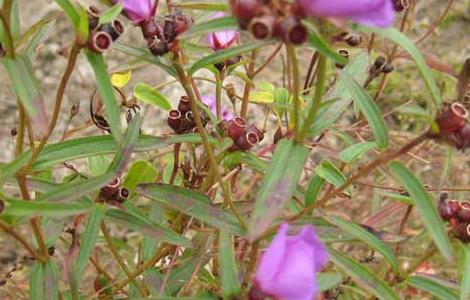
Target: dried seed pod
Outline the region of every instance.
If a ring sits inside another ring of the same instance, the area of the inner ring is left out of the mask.
[[[260,1],[256,0],[230,0],[230,4],[232,13],[238,20],[239,24],[242,29],[247,29],[249,24],[253,18],[257,16],[261,11],[262,5]]]
[[[235,56],[225,61],[226,68],[227,67],[229,67],[238,63],[239,63],[242,57],[240,55],[236,55],[238,56]]]
[[[253,124],[251,125],[250,125],[246,131],[248,132],[252,132],[256,134],[258,138],[259,142],[261,142],[264,138],[264,132],[258,128],[258,127]]]
[[[465,243],[466,243],[470,242],[470,224],[466,223],[461,223],[454,227],[452,231],[455,237]]]
[[[246,127],[247,127],[245,119],[244,119],[240,117],[235,117],[235,118],[229,121],[228,125],[227,132],[230,138],[231,138],[235,141],[241,136],[245,134],[246,132]]]
[[[345,50],[346,49],[342,49],[337,52],[343,57],[347,59],[349,59],[349,51]],[[336,63],[335,66],[340,69],[343,69],[345,65],[343,64]]]
[[[459,201],[453,200],[447,200],[447,204],[450,210],[452,217],[456,217],[459,213],[461,209],[461,206]]]
[[[400,12],[408,8],[410,4],[409,0],[393,0],[393,3],[395,11]]]
[[[88,40],[88,41],[87,45],[90,50],[97,53],[102,53],[111,47],[113,41],[111,36],[106,32],[104,31],[96,31],[91,34]]]
[[[258,135],[254,132],[246,132],[246,133],[238,138],[235,142],[236,147],[241,150],[248,150],[250,149],[259,142]]]
[[[381,70],[382,72],[386,74],[391,73],[394,69],[394,67],[392,65],[388,64],[387,64],[383,66]]]
[[[468,112],[464,106],[460,103],[454,102],[455,103],[445,105],[443,109],[437,117],[436,121],[442,134],[449,134],[457,133],[462,130],[465,125],[465,122],[468,116]]]
[[[179,131],[181,133],[185,133],[195,126],[193,113],[190,111],[189,111],[185,113],[180,126]]]
[[[178,106],[178,110],[183,114],[187,114],[185,113],[191,110],[190,98],[187,96],[181,96]]]
[[[470,203],[468,202],[460,202],[460,209],[458,213],[458,219],[464,222],[470,223]]]
[[[344,40],[349,46],[354,47],[358,46],[362,41],[362,37],[360,35],[356,34],[348,34],[344,39]]]
[[[469,125],[465,125],[455,136],[456,140],[457,140],[456,145],[457,148],[463,150],[468,149],[466,148],[470,147],[470,127]]]
[[[87,11],[88,17],[88,27],[90,31],[95,30],[99,24],[100,12],[95,6],[90,6]]]
[[[297,45],[299,45],[305,42],[307,38],[308,34],[307,28],[302,24],[298,18],[292,16],[285,18],[280,22],[276,22],[275,27],[275,35],[282,39],[286,43]]]
[[[249,24],[248,30],[252,33],[255,38],[261,40],[265,40],[270,39],[273,35],[275,24],[276,21],[274,17],[270,15],[266,15],[254,18],[253,18]]]
[[[386,62],[386,58],[383,56],[378,56],[374,62],[374,66],[378,69],[381,69],[382,67]]]
[[[116,19],[111,22],[112,23],[107,23],[100,26],[98,30],[103,31],[107,33],[111,36],[113,41],[115,41],[122,35],[124,31],[124,27],[121,21],[120,21]]]
[[[143,35],[146,40],[150,39],[154,37],[158,37],[156,38],[161,39],[163,38],[162,31],[161,27],[152,19],[150,20],[142,21],[139,25],[141,29]]]
[[[121,184],[121,179],[117,176],[112,182],[105,186],[101,188],[100,194],[100,198],[106,201],[114,201],[117,196],[119,192],[119,188]]]
[[[165,54],[169,52],[169,46],[168,42],[164,39],[159,39],[156,35],[146,40],[148,41],[147,42],[147,46],[151,53],[156,56],[160,56]]]
[[[440,216],[443,220],[448,221],[453,217],[453,213],[446,200],[441,200],[438,205],[438,212]]]
[[[121,188],[119,191],[115,200],[120,203],[122,203],[126,201],[130,196],[130,191],[126,188]]]
[[[180,128],[182,121],[182,115],[180,111],[178,110],[170,110],[168,113],[167,123],[169,127],[173,129],[176,132],[178,132]]]

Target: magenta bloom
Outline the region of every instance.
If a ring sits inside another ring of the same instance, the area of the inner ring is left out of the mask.
[[[121,2],[123,6],[123,10],[127,17],[135,23],[139,23],[143,21],[147,21],[153,18],[156,12],[157,5],[155,0],[112,0],[113,3]]]
[[[298,2],[307,15],[314,17],[329,17],[346,18],[358,23],[369,26],[382,27],[387,27],[392,25],[395,12],[393,5],[392,0],[298,0]]]
[[[225,31],[213,32],[206,35],[207,42],[208,42],[212,49],[216,51],[221,50],[228,48],[234,44],[237,38],[237,32],[234,30],[229,30]],[[224,17],[224,13],[222,12],[218,12],[211,17],[211,19],[215,19]]]
[[[216,116],[217,116],[216,104],[216,100],[215,97],[209,96],[202,96],[201,99],[204,104],[208,106],[212,113],[213,114]],[[231,120],[234,116],[233,115],[226,107],[222,106],[221,109],[221,119],[227,121]]]
[[[266,251],[261,258],[255,277],[255,283],[258,289],[267,295],[279,300],[313,300],[318,291],[316,280],[316,273],[320,272],[325,265],[328,259],[328,255],[323,245],[315,233],[314,228],[310,225],[306,225],[298,235],[294,236],[287,235],[289,225],[285,223],[280,228],[278,233]]]

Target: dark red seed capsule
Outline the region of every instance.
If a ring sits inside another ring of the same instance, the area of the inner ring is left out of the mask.
[[[235,142],[236,147],[241,150],[248,150],[250,149],[259,142],[259,140],[257,134],[253,132],[248,132],[238,138]]]
[[[409,0],[393,0],[394,8],[397,12],[400,12],[404,10],[409,7],[410,3],[409,4]]]
[[[162,33],[162,31],[159,25],[153,20],[146,20],[139,23],[142,33],[145,39],[149,39],[155,37],[161,39],[163,38]]]
[[[122,23],[118,20],[117,19],[113,21],[114,22],[104,24],[100,26],[98,30],[101,31],[103,31],[107,33],[111,36],[113,41],[116,41],[121,35],[124,31],[124,27]]]
[[[456,142],[456,147],[459,149],[464,150],[470,147],[470,127],[469,125],[465,125],[456,135],[457,143]]]
[[[169,52],[169,45],[167,41],[163,39],[160,39],[156,36],[154,36],[148,39],[147,40],[147,46],[151,53],[156,56],[160,56],[165,54]]]
[[[455,237],[465,243],[466,243],[470,242],[470,224],[466,223],[462,223],[453,228],[453,230],[452,231]]]
[[[382,72],[386,74],[391,73],[394,69],[394,67],[392,65],[388,64],[387,64],[383,66],[381,70]]]
[[[188,132],[195,126],[193,113],[190,111],[187,111],[182,119],[181,125],[179,129],[180,133],[184,133]]]
[[[377,69],[381,69],[381,68],[386,62],[386,58],[383,56],[378,56],[375,61],[374,64],[374,65]]]
[[[298,18],[290,16],[275,24],[275,35],[286,43],[297,45],[304,43],[307,38],[308,33],[306,27],[302,24]]]
[[[274,17],[270,15],[263,15],[265,16],[257,17],[251,20],[248,30],[252,33],[255,38],[261,40],[265,40],[270,39],[273,35],[275,24],[276,21]]]
[[[462,130],[465,125],[465,122],[468,116],[468,112],[466,108],[462,104],[458,103],[453,103],[449,105],[445,105],[443,109],[436,119],[437,123],[442,134],[457,133]]]
[[[173,129],[176,133],[179,130],[182,122],[182,115],[180,111],[178,110],[170,110],[168,113],[167,123],[169,127]]]
[[[239,117],[235,117],[235,118],[229,121],[228,125],[227,132],[230,138],[231,138],[235,141],[241,136],[245,134],[246,132],[246,126],[247,128],[246,122],[243,118]]]
[[[361,44],[362,40],[362,37],[360,35],[356,34],[350,34],[346,36],[344,40],[349,46],[354,47],[355,47]]]
[[[259,14],[263,5],[257,0],[230,0],[230,4],[232,13],[238,20],[239,24],[242,29],[247,29],[248,26],[251,20]]]
[[[93,33],[89,36],[88,43],[88,47],[91,51],[99,53],[102,53],[111,47],[113,41],[111,36],[106,32],[102,31],[97,31]]]
[[[256,134],[258,138],[259,141],[262,141],[264,138],[264,132],[258,128],[258,127],[253,124],[251,125],[250,125],[246,131],[248,132],[252,132]]]
[[[106,201],[110,201],[114,200],[117,196],[119,192],[119,187],[121,184],[121,179],[117,176],[112,182],[105,186],[106,187],[101,188],[100,195],[101,198]]]
[[[460,206],[461,208],[459,212],[458,213],[458,219],[464,222],[470,223],[470,202],[460,202]]]
[[[438,212],[442,219],[448,221],[453,217],[452,211],[451,210],[447,202],[448,201],[440,201],[438,205]]]
[[[458,215],[460,210],[461,210],[461,206],[459,201],[453,200],[447,200],[447,204],[449,207],[451,213],[453,217],[456,217]]]
[[[119,203],[122,203],[126,201],[130,196],[130,191],[126,188],[121,188],[119,191],[118,195],[116,199]]]
[[[187,114],[185,113],[191,110],[190,98],[187,96],[182,96],[180,99],[178,106],[178,110],[183,114]]]

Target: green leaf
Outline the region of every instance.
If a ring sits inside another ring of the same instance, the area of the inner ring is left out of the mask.
[[[122,4],[118,3],[108,9],[100,16],[99,20],[99,24],[104,24],[109,23],[113,21],[118,17],[121,12],[122,12],[123,8]]]
[[[156,168],[145,160],[139,160],[134,162],[130,168],[126,177],[124,181],[123,186],[130,190],[132,192],[134,192],[137,185],[143,183],[151,183],[156,181],[158,174]]]
[[[68,16],[72,22],[73,25],[76,30],[79,27],[80,17],[73,4],[68,0],[55,0],[55,1],[62,9]]]
[[[231,214],[211,204],[209,198],[201,193],[176,186],[158,183],[153,184],[142,184],[137,186],[137,193],[150,199],[160,202],[173,209],[198,219],[219,229],[224,229],[235,235],[241,236],[245,233],[243,229],[239,224],[236,218]]]
[[[241,164],[245,164],[251,169],[258,172],[263,173],[267,170],[268,164],[265,160],[260,159],[259,157],[254,154],[250,152],[240,151],[235,151],[225,155],[223,163],[225,168],[231,169]]]
[[[59,285],[60,279],[59,274],[59,270],[55,262],[49,259],[44,265],[44,283],[45,287],[44,291],[45,299],[50,300],[58,300],[59,298]]]
[[[90,204],[82,203],[64,203],[41,201],[29,201],[9,199],[5,201],[6,208],[3,214],[13,216],[23,217],[46,216],[60,217],[80,214],[85,213],[91,209]]]
[[[334,124],[349,106],[352,101],[352,97],[344,82],[344,77],[340,75],[334,87],[327,94],[324,98],[326,100],[331,100],[335,101],[331,105],[321,108],[315,121],[312,126],[310,134],[312,135],[317,135]],[[368,63],[369,57],[367,52],[360,52],[359,54],[350,60],[350,61],[343,70],[341,74],[346,73],[357,80],[360,84],[364,83],[368,75]]]
[[[439,280],[434,279],[430,276],[420,275],[412,276],[405,281],[406,284],[415,288],[423,290],[436,297],[442,300],[459,300],[458,292],[442,284]],[[460,298],[463,299],[469,299],[467,298]]]
[[[365,243],[373,249],[383,255],[395,272],[399,269],[399,264],[391,248],[373,234],[357,224],[343,219],[338,217],[327,217],[326,220],[332,224],[340,228],[347,233],[353,237]]]
[[[380,299],[385,300],[398,300],[400,299],[391,288],[390,286],[376,276],[371,270],[348,256],[341,253],[329,247],[328,250],[330,257],[334,264],[340,268],[346,273],[351,276],[354,281],[365,288],[376,296]]]
[[[165,242],[170,244],[179,246],[193,248],[192,242],[187,239],[174,232],[167,228],[161,225],[157,224],[153,222],[147,218],[140,216],[134,214],[129,211],[125,211],[117,209],[108,209],[106,213],[106,217],[111,221],[115,222],[127,228],[140,232],[145,235],[151,237],[156,240],[160,242]]]
[[[311,178],[308,185],[307,190],[305,194],[305,206],[308,206],[313,204],[317,199],[321,189],[323,186],[325,182],[325,180],[321,177],[316,174],[311,177]]]
[[[360,26],[362,25],[357,25],[352,28],[359,31],[370,33],[372,32],[382,36],[394,42],[399,45],[410,54],[410,55],[414,60],[425,83],[425,84],[429,91],[436,107],[440,106],[442,102],[441,96],[439,90],[430,70],[427,65],[423,57],[420,52],[416,47],[414,43],[408,39],[405,35],[395,28],[391,27],[383,29],[379,28]]]
[[[195,1],[193,2],[182,2],[173,4],[174,6],[182,9],[195,10],[215,11],[219,12],[220,11],[227,11],[229,8],[227,3],[212,1],[214,2],[204,1]]]
[[[467,245],[462,245],[462,247],[464,251],[464,257],[463,266],[461,272],[462,276],[460,286],[461,290],[460,295],[460,300],[466,300],[470,299],[470,244],[465,244]]]
[[[87,49],[86,54],[87,58],[94,71],[99,91],[105,107],[106,118],[109,123],[111,130],[111,132],[116,141],[120,142],[122,138],[122,128],[120,111],[118,102],[117,102],[113,87],[111,83],[110,78],[107,72],[107,68],[102,55],[88,50]]]
[[[321,273],[317,274],[317,283],[320,291],[323,292],[330,290],[334,288],[343,281],[343,277],[342,275],[338,273],[327,272],[325,273]]]
[[[149,85],[144,83],[137,83],[134,87],[133,93],[136,98],[141,101],[161,108],[167,111],[171,110],[171,105],[169,101],[162,95]]]
[[[81,280],[83,276],[90,256],[95,244],[97,238],[100,231],[100,226],[106,211],[106,207],[103,205],[98,203],[93,205],[93,208],[90,214],[89,214],[87,223],[84,231],[80,239],[81,242],[79,248],[78,256],[72,270],[73,280],[77,287]]]
[[[230,30],[235,30],[239,28],[238,23],[236,17],[221,17],[223,18],[212,19],[206,22],[200,23],[193,26],[187,31],[182,34],[178,39],[185,39],[196,36],[219,31]]]
[[[309,23],[305,23],[308,25],[309,29],[308,41],[312,46],[314,48],[320,53],[333,61],[338,64],[345,65],[348,63],[348,59],[340,55],[336,50],[332,49],[328,43],[317,33],[313,26],[312,27]]]
[[[94,156],[88,157],[88,166],[89,174],[95,177],[98,176],[104,175],[109,167],[110,163],[110,161],[106,155],[100,155],[98,156]]]
[[[235,261],[235,258],[233,246],[233,238],[226,230],[221,230],[219,234],[219,260],[221,276],[220,275],[221,280],[222,292],[225,299],[231,299],[236,295],[240,294],[241,290],[241,285],[239,279],[237,265]]]
[[[344,81],[345,87],[351,94],[355,101],[355,103],[364,115],[367,120],[370,127],[376,139],[377,146],[381,149],[387,148],[388,144],[388,131],[385,122],[379,109],[376,104],[372,98],[358,83],[353,77],[346,72],[342,72],[341,76]]]
[[[44,264],[40,262],[36,262],[31,269],[29,275],[29,297],[30,299],[39,300],[46,300],[44,292],[44,287],[45,275]]]
[[[323,160],[320,165],[315,168],[315,173],[319,176],[335,186],[338,187],[342,185],[346,182],[346,178],[343,174],[332,162],[328,160]]]
[[[449,262],[452,261],[453,254],[452,248],[443,224],[441,219],[438,214],[431,198],[423,186],[420,180],[413,175],[405,166],[397,162],[392,162],[389,167],[393,174],[400,182],[414,201],[423,222],[441,253]]]
[[[198,70],[215,64],[237,56],[254,50],[259,48],[264,47],[272,43],[272,40],[267,42],[255,42],[235,47],[232,47],[212,54],[204,57],[199,60],[193,64],[190,68],[188,72],[190,75],[194,73]]]
[[[79,18],[79,24],[76,30],[77,39],[77,43],[81,44],[85,44],[87,42],[89,34],[89,27],[88,12],[81,6],[80,6],[76,9],[78,10]]]
[[[248,233],[248,239],[252,241],[262,235],[271,225],[275,220],[279,213],[291,199],[296,189],[297,183],[300,178],[304,164],[310,151],[302,145],[297,144],[292,141],[283,139],[279,142],[265,176],[260,190],[257,196]]]
[[[362,156],[362,155],[371,150],[376,148],[378,145],[374,142],[362,142],[364,143],[360,143],[352,145],[347,148],[340,153],[340,159],[346,163],[350,163],[356,160]]]

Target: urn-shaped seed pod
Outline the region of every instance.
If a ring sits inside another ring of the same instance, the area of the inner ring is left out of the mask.
[[[147,40],[147,46],[151,53],[156,56],[160,56],[165,54],[169,52],[169,46],[168,42],[164,39],[160,39],[156,36],[154,36]]]
[[[156,36],[160,39],[164,38],[163,37],[162,34],[162,30],[158,24],[152,19],[148,20],[146,20],[139,23],[142,33],[145,39],[149,39]]]
[[[346,36],[344,40],[349,46],[354,47],[358,46],[362,41],[362,37],[360,35],[356,34],[350,34]]]
[[[264,138],[264,132],[258,128],[258,127],[253,124],[251,125],[250,125],[246,131],[248,132],[252,132],[256,134],[258,138],[259,142],[261,142]]]
[[[242,29],[247,29],[248,26],[251,20],[259,14],[261,10],[262,6],[259,0],[230,0],[230,4],[232,13],[238,20],[239,24]]]
[[[257,134],[253,132],[248,132],[238,138],[235,142],[236,147],[241,150],[248,150],[250,149],[259,142],[259,140]]]
[[[461,208],[458,213],[458,219],[464,222],[470,223],[470,202],[460,202],[460,208]]]
[[[468,116],[468,112],[462,104],[458,103],[453,103],[449,105],[445,105],[442,111],[437,117],[437,123],[442,134],[449,134],[458,133],[465,126],[465,122]]]
[[[107,33],[111,36],[113,41],[115,41],[122,35],[124,31],[124,27],[121,21],[120,21],[116,19],[109,23],[104,24],[99,27],[99,31],[103,31]]]
[[[239,117],[237,117],[229,121],[228,125],[227,132],[230,138],[231,138],[235,141],[241,136],[245,134],[246,132],[246,122],[243,118]]]
[[[178,132],[180,128],[182,121],[182,115],[180,111],[178,110],[170,110],[168,113],[167,123],[169,127],[173,129],[176,132]]]
[[[261,40],[265,40],[270,39],[273,35],[275,24],[276,21],[274,17],[270,15],[266,15],[258,17],[252,19],[249,25],[249,26],[248,30],[252,33],[255,38]]]
[[[446,200],[441,200],[438,205],[438,212],[440,216],[443,220],[448,221],[453,217],[452,211],[449,206]]]
[[[470,242],[470,224],[466,223],[462,223],[454,227],[452,231],[455,237],[465,243],[466,243]]]
[[[115,200],[119,202],[119,203],[123,203],[124,202],[128,199],[130,195],[130,191],[126,188],[121,188]]]
[[[282,39],[286,43],[297,45],[299,45],[305,42],[307,38],[308,32],[306,28],[300,21],[298,18],[292,16],[285,18],[280,22],[276,22],[275,27],[275,35]]]
[[[343,57],[347,59],[349,59],[349,51],[345,50],[346,49],[342,49],[337,52]],[[343,64],[336,63],[335,66],[340,69],[343,69],[345,65]]]
[[[393,2],[395,11],[400,12],[404,10],[409,7],[410,3],[409,4],[409,0],[392,0]]]
[[[96,31],[90,35],[87,45],[90,50],[97,53],[102,53],[111,47],[113,41],[112,38],[107,32],[103,31]]]
[[[179,131],[182,133],[188,132],[191,128],[193,128],[195,124],[194,121],[194,117],[192,112],[190,111],[189,111],[185,113],[180,126]]]
[[[119,188],[121,184],[121,179],[117,176],[112,182],[105,186],[101,188],[100,195],[101,198],[106,201],[111,201],[115,199],[119,192]]]
[[[469,146],[470,148],[470,127],[469,125],[465,125],[456,135],[457,142],[456,145],[457,148],[463,150],[468,148]]]
[[[453,217],[456,217],[461,209],[461,206],[459,201],[453,200],[447,200],[447,204],[449,207],[451,213]]]
[[[90,31],[96,29],[99,24],[100,12],[95,6],[90,6],[87,11],[88,15],[88,27]]]
[[[180,99],[178,106],[178,110],[183,114],[187,114],[185,113],[191,110],[190,100],[188,96],[182,96]]]

